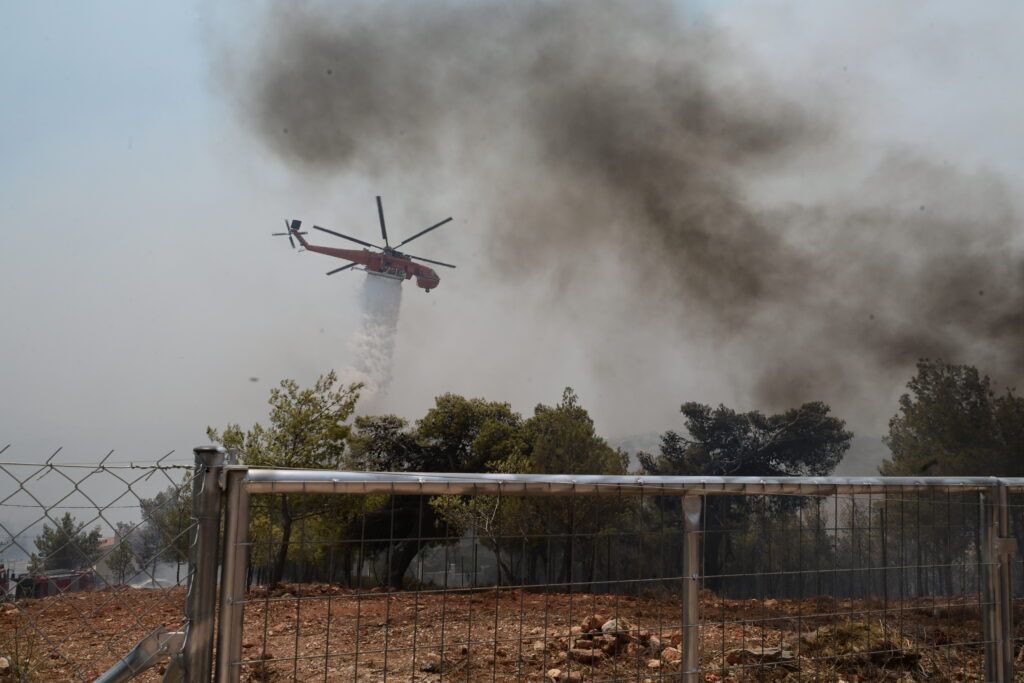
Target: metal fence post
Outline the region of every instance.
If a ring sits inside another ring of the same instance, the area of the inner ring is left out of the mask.
[[[190,570],[183,652],[183,665],[186,682],[195,683],[210,681],[214,636],[214,623],[216,615],[217,568],[219,557],[219,536],[221,501],[220,478],[225,458],[224,448],[212,446],[194,448],[196,472],[193,482],[193,516],[195,521],[190,554]]]
[[[1012,558],[1016,553],[1017,539],[1010,537],[1008,496],[1006,484],[999,482],[989,491],[981,494],[982,524],[982,561],[984,569],[982,573],[983,589],[986,681],[1006,681],[1013,679],[1014,649],[1012,618]]]
[[[225,479],[226,497],[224,559],[222,566],[219,631],[217,645],[216,680],[221,683],[239,681],[240,668],[237,663],[241,658],[243,615],[249,550],[248,539],[250,512],[250,495],[244,486],[245,468],[233,468],[227,470]]]
[[[701,513],[704,497],[697,495],[684,495],[682,502],[684,521],[683,570],[683,592],[684,620],[681,646],[682,650],[681,672],[684,683],[697,683],[700,664],[699,597],[700,587],[700,543]]]

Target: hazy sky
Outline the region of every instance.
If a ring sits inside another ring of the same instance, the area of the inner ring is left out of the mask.
[[[459,163],[439,161],[435,170],[381,161],[374,173],[342,168],[315,173],[298,170],[251,130],[226,79],[224,60],[255,60],[272,27],[256,3],[221,8],[212,16],[201,2],[141,3],[124,1],[7,3],[0,11],[0,197],[5,235],[0,258],[0,443],[13,445],[4,458],[39,461],[60,445],[68,461],[87,462],[115,448],[121,461],[150,461],[174,448],[186,460],[208,425],[264,420],[269,388],[286,376],[308,384],[320,373],[350,365],[349,337],[359,324],[357,300],[362,273],[323,274],[341,263],[314,253],[293,253],[281,238],[270,238],[286,218],[299,218],[372,240],[377,235],[374,194],[383,195],[392,235],[407,236],[451,214],[454,222],[416,244],[415,254],[459,264],[429,296],[406,282],[390,401],[374,408],[417,418],[444,391],[509,401],[521,412],[559,399],[563,386],[573,385],[605,436],[620,436],[679,428],[678,405],[688,399],[757,409],[748,379],[759,342],[740,331],[726,341],[680,324],[676,315],[621,318],[620,278],[627,278],[613,249],[585,257],[556,236],[531,231],[532,249],[562,251],[522,278],[494,277],[495,243],[488,239],[488,196],[475,193],[471,176],[478,156],[481,168],[506,161],[485,139],[461,142]],[[1019,42],[1024,10],[1016,1],[895,3],[718,2],[686,16],[727,36],[730,55],[771,77],[768,87],[833,119],[843,138],[784,174],[767,169],[748,192],[786,204],[852,192],[871,165],[894,149],[910,149],[969,178],[994,176],[1016,202],[1024,169],[1024,57]],[[882,434],[911,368],[865,390],[821,395],[862,434]],[[525,183],[493,191],[542,196],[546,188]],[[644,250],[645,244],[623,240],[623,250]],[[437,3],[441,13],[462,3]]]

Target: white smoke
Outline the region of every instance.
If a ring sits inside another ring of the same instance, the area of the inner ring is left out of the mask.
[[[349,347],[352,353],[351,381],[362,382],[365,386],[360,396],[363,409],[379,407],[381,401],[385,398],[392,379],[392,362],[401,302],[402,281],[367,273],[360,295],[362,314],[362,328],[353,335]]]

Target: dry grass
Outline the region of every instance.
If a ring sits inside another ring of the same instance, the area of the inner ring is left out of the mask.
[[[47,674],[46,649],[42,646],[40,636],[33,630],[26,627],[22,618],[21,623],[15,622],[12,630],[3,640],[3,646],[0,650],[0,680],[23,681],[43,681]]]

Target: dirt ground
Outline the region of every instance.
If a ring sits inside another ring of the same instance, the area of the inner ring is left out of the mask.
[[[243,637],[243,681],[323,680],[328,681],[650,681],[679,679],[682,606],[674,594],[627,596],[529,592],[517,590],[458,593],[428,592],[358,593],[326,585],[286,585],[273,590],[257,589],[249,593]],[[935,599],[876,604],[822,597],[806,600],[722,600],[710,594],[702,596],[701,663],[704,681],[918,681],[983,681],[982,629],[976,602]],[[9,660],[0,680],[93,680],[155,628],[180,629],[185,596],[182,587],[169,590],[110,589],[6,604],[0,612],[0,656]],[[159,680],[163,667],[146,672],[139,680]]]

